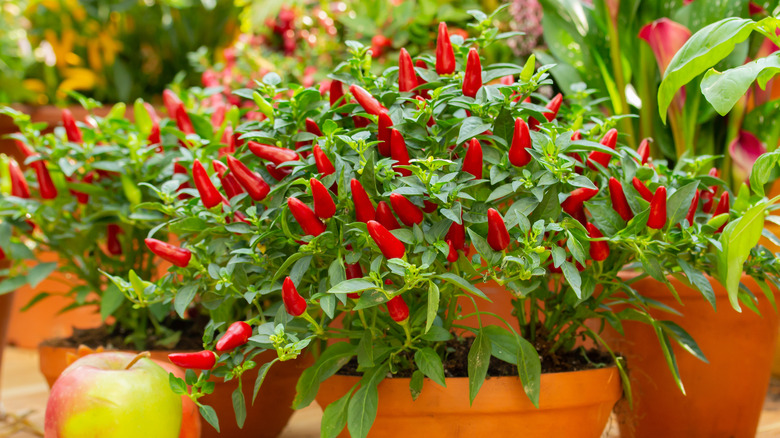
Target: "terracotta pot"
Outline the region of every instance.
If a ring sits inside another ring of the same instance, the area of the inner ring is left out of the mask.
[[[535,408],[525,395],[521,381],[515,377],[495,377],[486,379],[472,406],[469,406],[468,378],[448,378],[446,389],[428,379],[425,380],[422,392],[416,401],[412,401],[409,389],[410,378],[385,379],[378,387],[379,395],[378,414],[368,437],[387,438],[420,436],[431,437],[462,437],[466,438],[507,436],[512,427],[520,437],[601,437],[613,407],[622,395],[619,373],[615,367],[600,369],[572,372],[543,374],[541,380],[540,408]],[[321,383],[317,401],[323,408],[342,397],[359,381],[360,377],[336,375]],[[346,427],[339,437],[349,437]]]
[[[220,424],[221,433],[219,433],[204,421],[201,437],[205,438],[245,436],[249,437],[270,438],[278,436],[284,428],[293,412],[291,407],[295,392],[295,386],[300,375],[312,362],[310,356],[303,356],[296,360],[279,363],[272,366],[261,388],[255,403],[251,406],[251,399],[258,367],[246,373],[243,379],[243,390],[247,406],[247,417],[243,429],[239,429],[235,421],[235,416],[232,405],[232,394],[239,384],[235,381],[225,382],[215,378],[216,386],[215,392],[200,399],[202,403],[212,406],[216,410]],[[40,358],[40,369],[50,387],[67,365],[67,352],[76,353],[76,348],[40,346],[39,350]],[[277,353],[269,351],[261,354],[254,359],[261,364],[273,359]],[[166,361],[169,351],[153,351],[151,358]]]
[[[639,293],[678,310],[685,316],[677,316],[659,311],[650,312],[654,318],[673,321],[685,329],[696,341],[710,363],[702,362],[673,343],[679,370],[687,395],[681,393],[674,382],[653,329],[647,324],[627,321],[623,323],[625,338],[612,331],[604,332],[604,338],[613,349],[626,355],[635,403],[634,410],[620,409],[620,425],[621,437],[687,437],[754,437],[757,429],[769,382],[773,351],[778,332],[778,317],[752,278],[744,277],[743,282],[759,299],[760,316],[743,307],[743,313],[738,313],[731,308],[725,288],[715,280],[711,281],[716,294],[717,313],[697,290],[691,288],[674,278],[670,278],[685,306],[679,305],[664,285],[654,279],[646,278],[631,284]]]
[[[3,352],[6,342],[7,333],[9,318],[10,320],[11,309],[14,297],[14,292],[10,292],[2,295],[0,295],[0,371],[2,368],[2,362]],[[0,270],[9,268],[9,264],[7,260],[0,261]]]

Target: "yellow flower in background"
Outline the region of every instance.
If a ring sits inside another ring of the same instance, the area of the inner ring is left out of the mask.
[[[103,51],[103,58],[106,64],[110,65],[114,63],[116,56],[116,54],[122,50],[122,43],[119,41],[114,39],[108,31],[105,30],[100,32],[98,36],[98,41],[99,41]]]
[[[73,53],[74,42],[77,36],[76,32],[72,29],[64,29],[63,31],[62,40],[59,39],[55,31],[51,29],[47,29],[44,33],[44,38],[50,45],[56,57],[56,65],[61,68],[65,68],[68,63],[73,63],[73,57],[69,55],[79,57]]]
[[[68,68],[63,71],[64,80],[60,84],[57,90],[57,99],[64,100],[67,96],[66,92],[76,90],[82,91],[94,89],[99,79],[99,78],[94,72],[89,69],[83,68]]]
[[[103,67],[102,58],[100,52],[100,42],[95,39],[91,39],[87,41],[87,47],[88,61],[89,65],[92,70],[97,72],[102,71]]]
[[[51,11],[55,12],[60,10],[60,2],[57,0],[41,0],[40,3],[43,7]],[[31,2],[30,7],[30,8],[34,8],[36,4],[32,3]]]
[[[65,8],[70,12],[74,19],[78,22],[83,21],[86,17],[86,11],[82,5],[80,4],[78,0],[65,0]]]

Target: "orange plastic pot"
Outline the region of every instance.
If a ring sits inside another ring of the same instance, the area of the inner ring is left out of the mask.
[[[0,295],[0,369],[2,369],[2,365],[3,351],[6,343],[8,324],[10,317],[12,305],[13,304],[14,292],[10,292],[2,295]],[[0,270],[7,269],[9,266],[8,260],[0,261]],[[4,278],[0,277],[0,281]]]
[[[648,277],[633,283],[632,287],[644,296],[656,300],[679,311],[684,316],[676,316],[662,311],[651,311],[654,318],[676,322],[693,337],[710,363],[702,362],[683,350],[675,343],[673,347],[686,395],[679,391],[666,364],[659,342],[652,328],[646,324],[628,321],[623,323],[625,337],[613,331],[604,332],[604,337],[608,344],[626,357],[634,396],[634,410],[619,409],[621,438],[638,437],[692,438],[701,437],[755,437],[770,377],[771,364],[778,331],[778,316],[753,279],[743,276],[743,282],[759,299],[760,316],[743,307],[743,313],[735,312],[729,304],[725,288],[716,281],[710,280],[717,297],[715,312],[699,292],[676,279],[669,278],[685,304],[681,307],[663,284]]]
[[[295,386],[300,375],[312,362],[310,356],[306,355],[295,360],[278,363],[271,367],[255,402],[251,405],[251,399],[258,367],[244,374],[242,388],[247,405],[247,416],[243,429],[239,429],[236,423],[232,402],[232,393],[238,386],[237,381],[224,382],[220,379],[215,379],[215,392],[200,399],[202,403],[211,406],[216,410],[220,424],[221,434],[203,420],[201,438],[234,437],[244,436],[262,438],[270,438],[278,436],[284,428],[293,412],[291,407],[295,392]],[[40,359],[39,366],[50,387],[67,365],[67,356],[69,352],[75,354],[76,348],[39,346]],[[261,364],[273,359],[277,353],[269,351],[257,356],[254,360]],[[152,351],[152,359],[167,361],[168,351]]]
[[[614,405],[622,395],[619,373],[614,367],[574,372],[544,374],[541,379],[540,408],[535,408],[525,395],[521,381],[515,377],[495,377],[486,379],[473,404],[469,405],[468,378],[448,378],[446,389],[426,378],[421,394],[416,401],[412,401],[409,389],[410,378],[385,379],[378,387],[379,399],[377,417],[368,436],[374,438],[420,437],[460,437],[469,438],[499,436],[507,436],[508,430],[519,437],[539,437],[596,438],[601,436]],[[360,377],[336,375],[321,383],[317,401],[323,408],[342,397],[359,381]],[[349,437],[346,427],[339,437]]]

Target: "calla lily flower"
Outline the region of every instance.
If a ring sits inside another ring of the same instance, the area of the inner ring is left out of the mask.
[[[661,18],[646,25],[641,29],[638,36],[649,44],[655,55],[660,71],[663,74],[676,53],[685,43],[691,36],[691,32],[686,27],[667,18]]]
[[[740,182],[747,181],[753,166],[758,157],[767,152],[766,146],[753,134],[743,130],[739,132],[738,137],[733,140],[729,146],[729,152],[734,164],[733,169],[734,181]]]

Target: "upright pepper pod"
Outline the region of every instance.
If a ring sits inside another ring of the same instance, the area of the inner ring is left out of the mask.
[[[616,178],[610,177],[608,186],[609,188],[612,207],[620,216],[624,221],[628,221],[632,219],[634,215],[629,205],[621,184]]]
[[[227,123],[222,135],[221,142],[227,146],[219,149],[219,157],[235,153],[236,149],[236,140],[231,123]]]
[[[315,214],[322,219],[326,219],[332,217],[336,211],[336,205],[331,196],[328,190],[320,181],[315,178],[311,178],[310,183],[312,194]]]
[[[326,226],[315,214],[309,207],[297,198],[289,197],[287,204],[290,211],[303,230],[305,234],[315,236],[315,237],[322,233],[326,230]]]
[[[159,123],[159,118],[153,106],[149,102],[144,102],[144,107],[151,120],[152,124],[149,136],[148,136],[147,140],[150,145],[161,144],[161,133]],[[161,146],[157,151],[162,151]]]
[[[508,157],[511,164],[517,167],[521,167],[526,165],[531,161],[531,156],[528,151],[532,146],[530,132],[528,126],[522,118],[518,117],[515,121],[514,129],[511,146],[508,152]]]
[[[400,92],[410,92],[418,86],[416,74],[412,60],[410,55],[405,48],[401,48],[399,55],[399,63],[398,84]]]
[[[107,252],[111,255],[121,255],[123,252],[121,243],[118,235],[122,233],[122,229],[116,224],[109,224],[107,227]]]
[[[718,216],[725,213],[729,213],[730,209],[730,196],[728,191],[724,191],[724,193],[722,194],[713,214],[713,217]],[[717,233],[721,233],[725,227],[727,223],[726,221],[717,231]]]
[[[270,191],[270,187],[261,176],[253,172],[239,160],[232,156],[227,156],[227,160],[228,166],[238,182],[240,183],[254,201],[261,201],[266,198]]]
[[[180,131],[187,135],[195,133],[194,127],[189,116],[186,111],[183,104],[176,109],[176,115],[175,119],[178,127]]]
[[[650,206],[650,213],[647,224],[648,228],[661,229],[665,226],[667,218],[667,202],[666,195],[667,189],[663,186],[659,186],[652,199]]]
[[[78,203],[82,205],[86,205],[89,201],[89,195],[86,193],[80,192],[73,190],[69,191],[75,196]],[[82,183],[87,184],[91,184],[94,180],[95,176],[93,172],[89,172],[81,181]],[[72,179],[67,179],[70,181]]]
[[[177,247],[168,243],[152,238],[146,238],[145,243],[152,253],[176,266],[184,268],[187,267],[191,259],[192,255],[191,251],[184,248]]]
[[[377,205],[376,211],[376,215],[375,220],[377,221],[389,230],[392,230],[400,228],[400,225],[393,214],[392,210],[388,204],[384,201],[380,201]]]
[[[459,224],[453,221],[446,235],[445,236],[445,240],[451,241],[456,249],[462,250],[466,250],[465,241],[465,227],[463,223]],[[461,216],[461,223],[462,221],[462,214]]]
[[[571,192],[569,197],[564,200],[561,204],[563,211],[567,213],[579,221],[584,224],[586,220],[584,209],[584,203],[598,194],[598,189],[585,188],[583,187],[574,190]]]
[[[15,160],[11,159],[8,163],[11,185],[11,193],[13,196],[26,199],[31,197],[31,193],[27,182],[18,164]]]
[[[549,111],[544,113],[545,119],[550,122],[556,118],[561,106],[563,97],[562,94],[559,93],[551,99],[544,107]],[[533,117],[529,119],[529,127],[531,130],[538,131],[540,122]]]
[[[588,167],[593,170],[598,170],[598,167],[594,164],[596,163],[605,168],[608,166],[612,156],[608,153],[597,151],[593,151],[588,156]],[[618,131],[613,128],[606,133],[600,142],[601,144],[614,150],[616,147]]]
[[[400,132],[395,129],[391,129],[391,158],[397,162],[393,166],[394,170],[404,176],[409,176],[413,173],[408,169],[402,168],[398,166],[407,166],[410,164],[409,159],[409,153],[404,139]]]
[[[448,75],[454,73],[456,66],[455,56],[446,23],[440,22],[439,24],[436,51],[436,72],[440,75]]]
[[[71,112],[69,109],[62,109],[62,119],[68,141],[79,144],[83,143],[83,138],[82,133],[80,129],[77,125]]]
[[[363,88],[355,84],[349,86],[350,92],[365,111],[369,114],[377,116],[382,113],[386,113],[387,109],[375,98],[367,91]]]
[[[424,206],[422,210],[426,213],[430,213],[429,214],[434,212],[438,209],[438,205],[437,204],[432,202],[427,199],[426,198],[423,202]]]
[[[269,173],[272,177],[278,181],[280,181],[292,173],[292,169],[288,167],[283,167],[279,168],[273,163],[266,164],[266,168]]]
[[[221,127],[224,121],[227,109],[227,105],[223,102],[219,102],[215,103],[214,108],[211,117],[211,125],[216,128],[217,127]]]
[[[482,86],[482,69],[479,54],[475,48],[471,48],[468,54],[465,74],[463,82],[462,91],[464,95],[474,98],[479,90]]]
[[[319,145],[314,144],[313,149],[313,153],[316,167],[321,176],[326,176],[335,173],[335,167]]]
[[[447,261],[451,263],[455,263],[458,259],[459,258],[459,254],[457,250],[451,240],[447,240],[448,249]]]
[[[591,241],[589,253],[591,258],[595,261],[603,261],[609,256],[610,250],[607,241]],[[601,238],[604,236],[597,227],[589,222],[585,225],[590,238],[595,239]]]
[[[636,152],[640,155],[640,162],[643,166],[647,163],[650,157],[650,145],[649,138],[644,138],[641,142]]]
[[[216,356],[214,352],[205,350],[199,352],[185,353],[172,353],[168,355],[169,361],[175,365],[185,369],[211,370],[216,365]]]
[[[32,163],[29,165],[35,170],[39,186],[40,195],[42,199],[54,199],[57,197],[58,193],[45,162],[40,160]]]
[[[309,118],[305,118],[305,124],[306,130],[309,134],[310,133],[319,137],[323,136],[323,134],[320,129],[316,122],[313,119]]]
[[[398,213],[398,216],[405,225],[410,226],[416,224],[420,224],[423,220],[423,213],[421,209],[414,204],[407,198],[403,195],[396,193],[390,194],[390,199],[393,210]]]
[[[632,178],[632,185],[644,200],[651,202],[653,198],[653,194],[646,186],[643,182],[636,177]]]
[[[292,150],[258,143],[253,141],[248,141],[248,147],[251,152],[262,159],[270,161],[277,166],[287,162],[300,160],[298,153]]]
[[[361,268],[359,263],[349,264],[345,263],[346,280],[352,279],[361,278],[363,277],[363,272]],[[360,294],[356,292],[354,293],[348,293],[346,297],[353,299],[360,299]]]
[[[330,84],[329,91],[329,100],[331,107],[340,106],[346,102],[342,99],[344,95],[343,87],[341,82],[337,80],[333,80]]]
[[[504,221],[500,214],[497,210],[491,208],[487,210],[488,230],[487,241],[493,250],[498,251],[502,251],[508,247],[510,243],[510,237]]]
[[[463,171],[472,175],[477,179],[482,179],[483,173],[483,151],[480,143],[476,138],[472,138],[469,143],[469,145],[464,158],[462,168]]]
[[[405,245],[399,240],[383,226],[377,221],[372,220],[367,222],[367,227],[369,234],[375,242],[383,254],[387,259],[402,258],[405,254]]]
[[[282,288],[282,298],[286,311],[292,316],[297,317],[301,315],[306,311],[307,305],[306,301],[298,292],[292,279],[288,276],[284,280]]]
[[[193,179],[200,196],[201,200],[205,208],[210,209],[222,203],[224,198],[212,182],[207,172],[199,160],[196,159],[193,164],[192,171]]]
[[[244,345],[247,343],[252,334],[252,329],[250,325],[243,321],[237,321],[230,325],[223,336],[219,340],[216,345],[216,350],[219,352],[225,352]]]
[[[212,160],[212,166],[219,178],[223,189],[227,195],[228,199],[230,199],[245,192],[233,174],[227,174],[228,166],[217,160]]]
[[[704,191],[701,196],[703,203],[703,213],[709,213],[712,209],[714,202],[714,198],[717,194],[718,190],[718,186],[710,186],[708,191]],[[720,174],[719,169],[712,167],[708,173],[708,175],[719,179]]]
[[[392,120],[387,113],[381,113],[378,117],[378,127],[377,136],[379,141],[378,150],[381,155],[385,157],[392,157],[392,137],[391,128],[393,124]]]
[[[689,226],[692,226],[694,223],[695,216],[698,206],[700,198],[700,191],[697,189],[688,211],[686,215],[686,219]]]
[[[408,320],[409,316],[409,308],[403,299],[400,295],[394,297],[386,303],[390,317],[396,322],[400,324],[404,323]]]
[[[375,209],[369,197],[361,183],[356,179],[353,178],[350,182],[350,186],[352,193],[353,203],[354,201],[356,219],[361,222],[367,223],[367,222],[375,219],[376,213]]]
[[[166,108],[169,118],[175,120],[176,116],[176,112],[178,107],[183,105],[183,103],[179,97],[170,89],[163,90],[162,96],[164,105]]]

